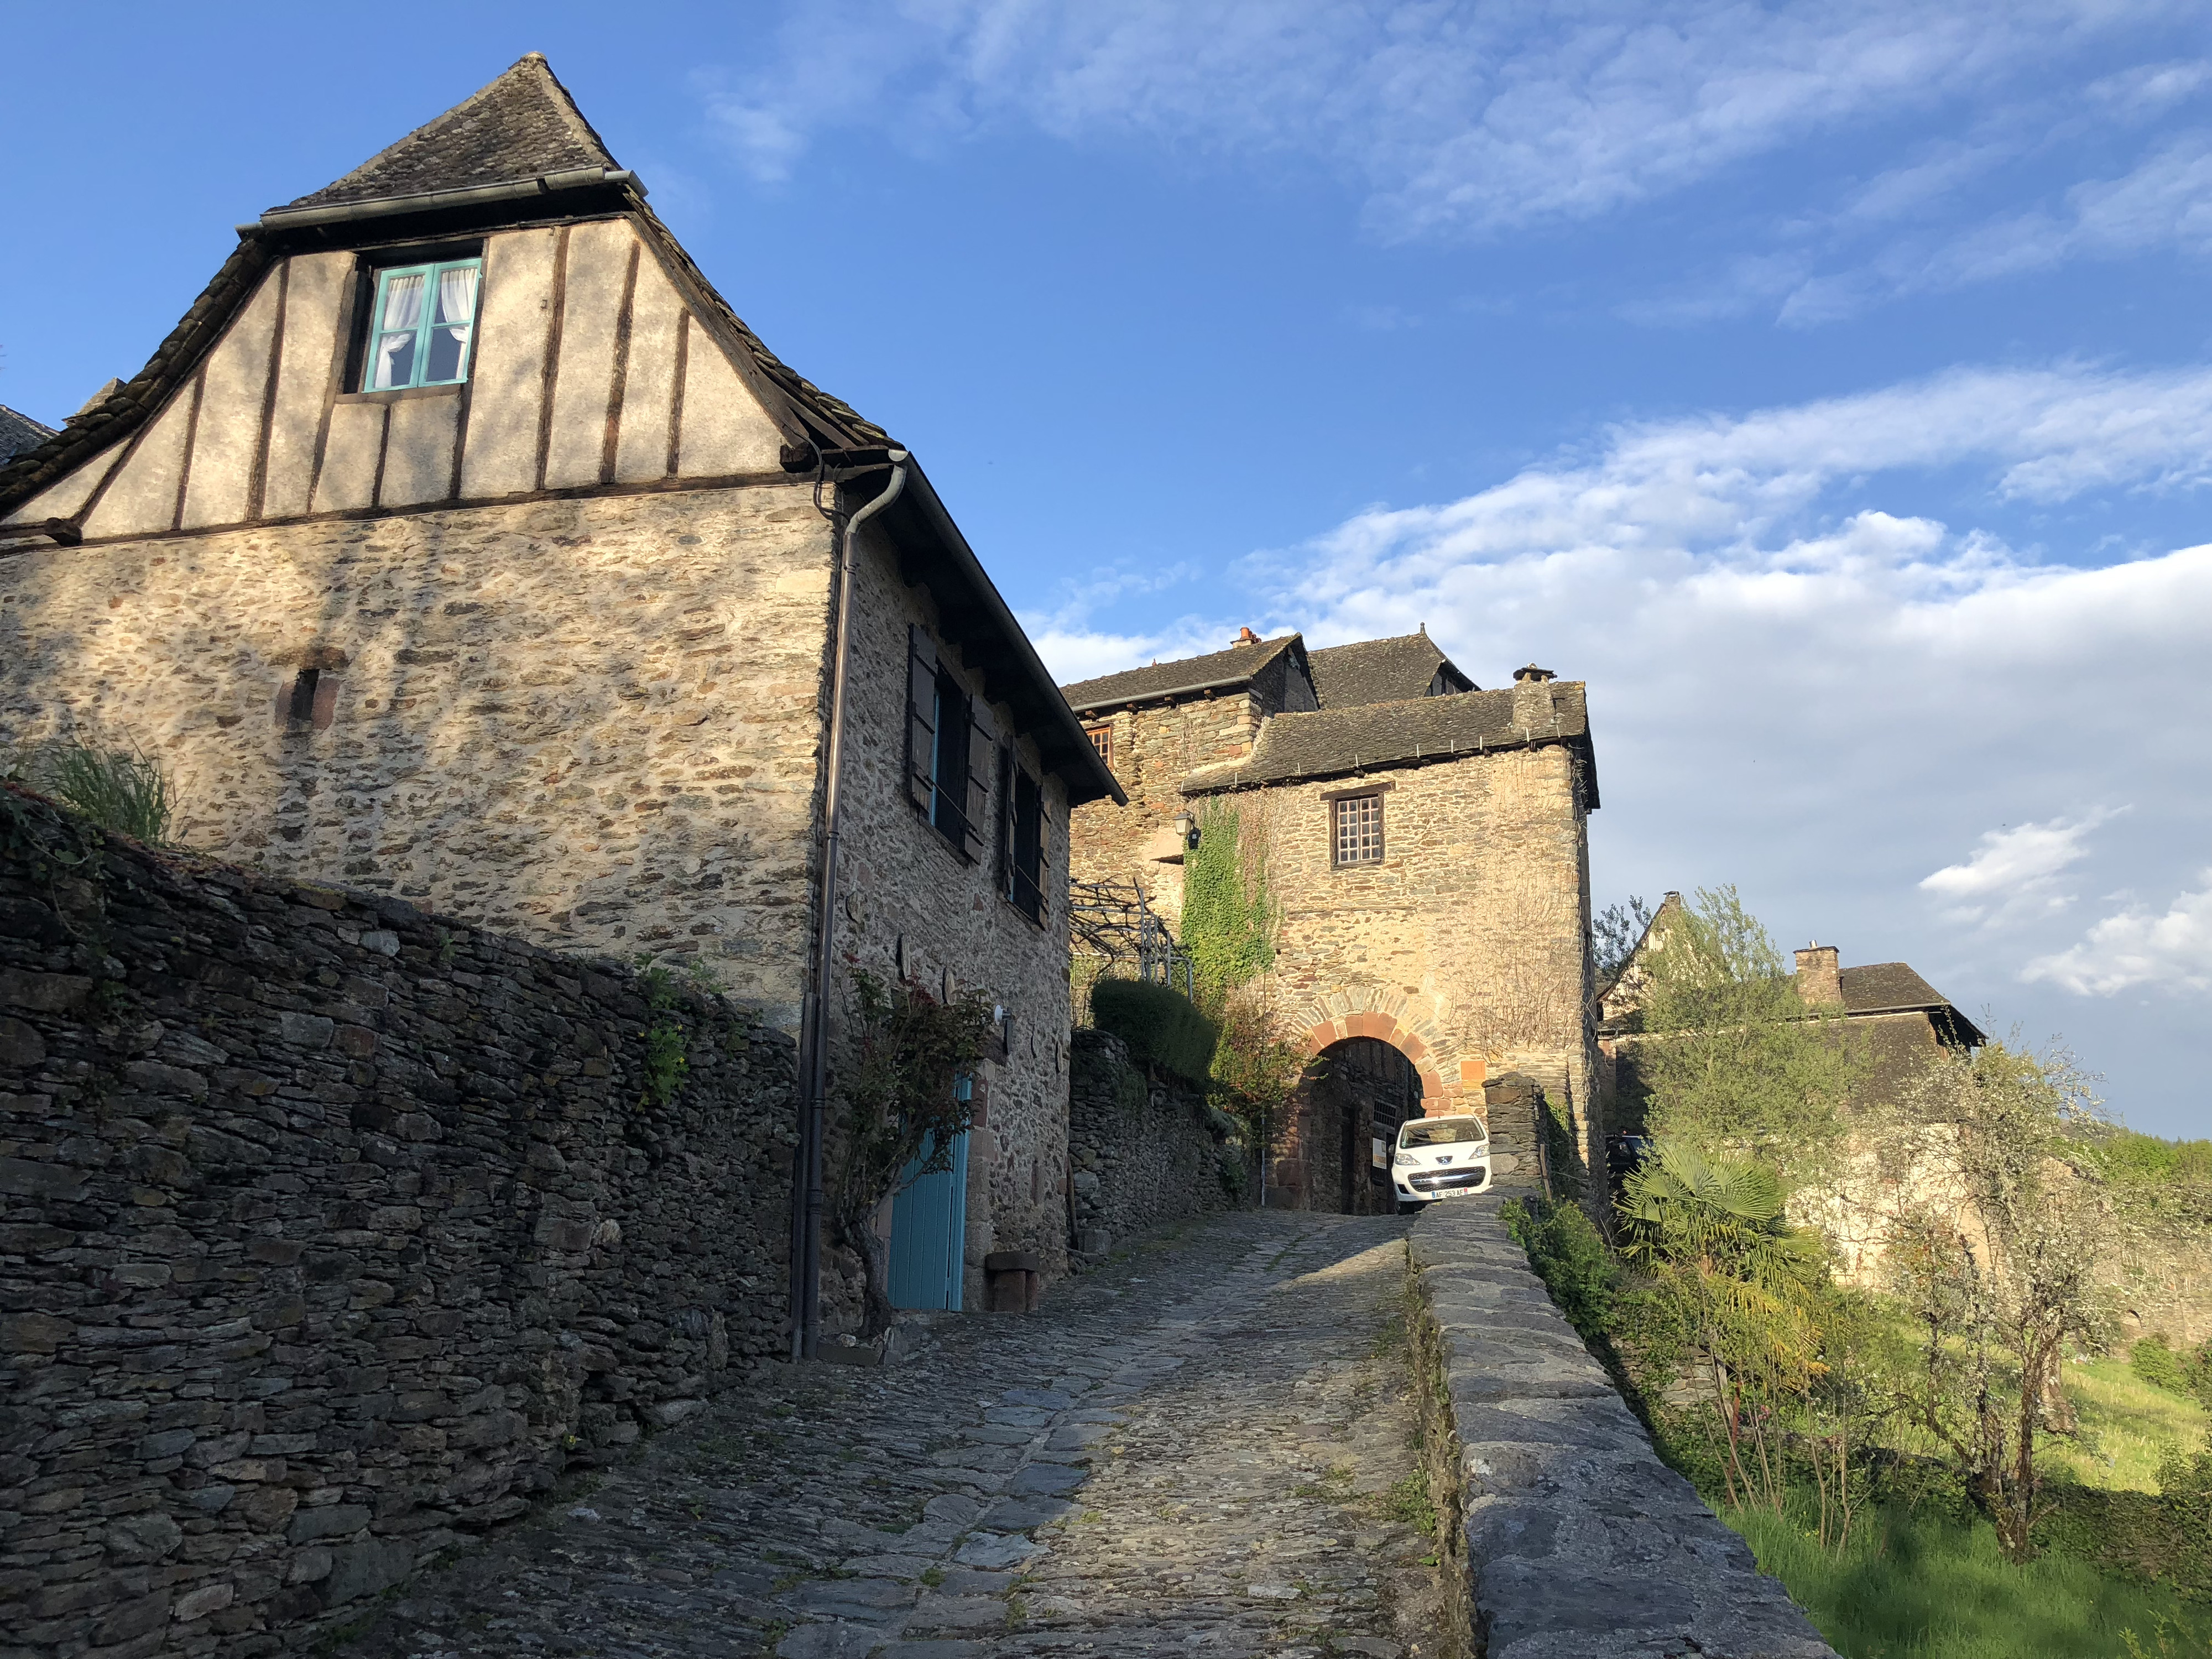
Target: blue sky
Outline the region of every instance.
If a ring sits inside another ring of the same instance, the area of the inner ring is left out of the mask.
[[[780,355],[912,445],[1057,671],[1070,678],[1292,627],[1319,644],[1426,626],[1482,684],[1533,659],[1589,684],[1606,805],[1592,823],[1599,899],[1734,881],[1786,945],[1818,936],[1850,963],[1905,958],[1984,1023],[2071,1042],[2130,1123],[2165,1134],[2212,1134],[2202,1053],[2212,996],[2212,15],[2199,3],[1506,5],[910,1],[902,4],[452,8],[406,52],[377,51],[346,11],[314,8],[9,7],[11,208],[0,276],[0,400],[51,422],[145,358],[225,255],[234,223],[323,183],[540,49],[708,273]]]

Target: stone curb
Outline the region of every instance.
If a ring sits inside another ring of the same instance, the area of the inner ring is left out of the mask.
[[[1434,1206],[1414,1223],[1408,1243],[1417,1290],[1434,1325],[1459,1450],[1473,1615],[1488,1659],[1643,1659],[1690,1652],[1713,1659],[1838,1659],[1776,1580],[1759,1572],[1748,1547],[1706,1506],[1686,1480],[1662,1463],[1640,1424],[1558,1309],[1498,1218],[1499,1198],[1489,1194]]]

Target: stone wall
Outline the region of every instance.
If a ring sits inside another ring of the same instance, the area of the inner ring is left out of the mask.
[[[30,797],[0,792],[0,1386],[9,1404],[0,1447],[9,1529],[0,1535],[0,1619],[11,1655],[264,1654],[386,1586],[461,1534],[513,1515],[568,1464],[599,1456],[694,1410],[731,1366],[781,1348],[792,1115],[790,1045],[720,1003],[681,995],[657,1012],[637,976],[486,933],[387,896],[311,887],[106,841]],[[677,1019],[689,1068],[668,1104],[653,1104],[644,1032]]]
[[[1778,1582],[1759,1572],[1747,1544],[1717,1519],[1687,1481],[1661,1462],[1644,1430],[1551,1299],[1498,1218],[1498,1199],[1481,1196],[1434,1206],[1414,1224],[1409,1241],[1422,1326],[1414,1344],[1433,1370],[1427,1383],[1444,1399],[1458,1501],[1438,1505],[1453,1525],[1447,1560],[1470,1585],[1473,1630],[1486,1659],[1638,1659],[1658,1654],[1725,1654],[1732,1659],[1836,1659]]]
[[[1224,1143],[1218,1118],[1197,1091],[1159,1073],[1132,1063],[1127,1042],[1110,1033],[1085,1028],[1074,1033],[1068,1132],[1072,1164],[1071,1224],[1081,1257],[1097,1259],[1128,1240],[1175,1222],[1237,1206],[1243,1194],[1232,1194],[1223,1180],[1224,1162],[1242,1178],[1247,1175],[1242,1156]]]
[[[176,781],[179,838],[200,851],[283,875],[347,882],[561,950],[698,955],[778,1025],[795,1025],[804,981],[831,551],[829,529],[801,484],[554,501],[33,550],[0,559],[0,743],[65,734],[155,755]],[[312,720],[288,719],[291,689],[312,668],[319,700]]]
[[[1085,726],[1107,726],[1112,732],[1111,768],[1129,800],[1125,808],[1109,800],[1091,804],[1076,813],[1072,836],[1072,872],[1079,881],[1137,880],[1144,886],[1148,902],[1174,926],[1179,926],[1182,900],[1182,870],[1180,863],[1164,863],[1146,856],[1155,835],[1191,805],[1179,791],[1182,780],[1197,769],[1249,755],[1267,709],[1257,695],[1241,690],[1216,696],[1201,696],[1164,707],[1119,710],[1103,720],[1086,718]]]
[[[1007,1013],[1006,1052],[981,1067],[978,1121],[969,1138],[964,1307],[984,1306],[983,1258],[995,1249],[1038,1252],[1050,1273],[1065,1267],[1068,1028],[1067,811],[1064,784],[1045,775],[1044,919],[1033,922],[996,888],[995,836],[987,835],[985,856],[973,862],[925,820],[908,799],[905,781],[908,625],[930,629],[944,666],[973,695],[988,700],[994,688],[955,642],[963,618],[945,617],[932,594],[907,584],[889,547],[867,536],[857,575],[845,768],[839,913],[834,917],[837,961],[892,981],[904,977],[933,994],[980,990]],[[853,1054],[845,1023],[850,1003],[841,989],[832,1006],[832,1062]],[[1019,762],[1035,775],[1040,761],[1033,738],[1015,733]],[[1001,734],[1016,731],[1011,710],[1003,702],[994,710]]]

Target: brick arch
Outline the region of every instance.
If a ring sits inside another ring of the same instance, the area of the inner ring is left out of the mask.
[[[1291,1020],[1292,1030],[1300,1032],[1308,1055],[1317,1055],[1334,1044],[1352,1037],[1367,1036],[1389,1042],[1414,1064],[1419,1077],[1425,1111],[1441,1110],[1458,1092],[1465,1067],[1454,1064],[1449,1044],[1429,1021],[1415,1013],[1403,995],[1362,988],[1340,990],[1314,1000]]]

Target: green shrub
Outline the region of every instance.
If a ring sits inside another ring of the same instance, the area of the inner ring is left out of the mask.
[[[1603,1337],[1611,1333],[1623,1272],[1588,1215],[1576,1205],[1533,1198],[1507,1201],[1499,1212],[1510,1236],[1528,1251],[1533,1266],[1559,1308],[1586,1340]]]
[[[1101,978],[1091,988],[1092,1018],[1097,1028],[1123,1038],[1134,1054],[1193,1083],[1204,1084],[1208,1079],[1218,1036],[1218,1027],[1185,996],[1164,985],[1118,978]]]
[[[155,846],[165,842],[174,809],[173,789],[158,762],[139,752],[100,748],[62,738],[34,745],[22,753],[9,769],[28,787],[70,807],[104,830]]]
[[[2177,1354],[2164,1334],[2155,1334],[2136,1340],[2130,1350],[2130,1366],[2142,1382],[2179,1394],[2190,1393],[2183,1355]]]

